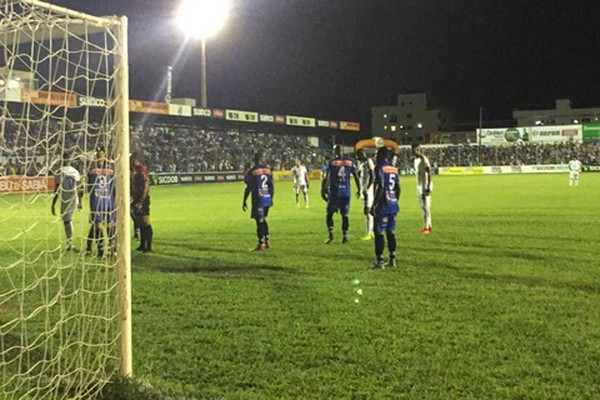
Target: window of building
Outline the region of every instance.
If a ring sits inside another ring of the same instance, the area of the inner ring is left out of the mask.
[[[412,113],[408,113],[405,115],[407,116],[405,117],[409,119],[412,118]]]
[[[396,114],[391,114],[389,120],[389,122],[396,123],[398,122],[398,115]]]

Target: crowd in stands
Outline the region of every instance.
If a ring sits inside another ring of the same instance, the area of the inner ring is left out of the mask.
[[[600,165],[600,143],[563,143],[545,144],[527,143],[502,146],[482,146],[460,145],[424,147],[424,152],[433,166],[439,167],[446,166],[479,166],[483,165],[492,166],[566,164],[574,157],[587,165]],[[405,168],[412,168],[412,160],[411,149],[403,147],[399,158],[400,167]]]
[[[153,126],[131,126],[131,148],[152,172],[193,172],[246,170],[256,152],[262,152],[264,161],[275,170],[290,169],[298,158],[311,169],[321,169],[332,153],[312,145],[307,137],[267,133],[207,130],[192,126],[153,125]],[[44,123],[32,122],[26,125],[5,121],[0,138],[0,176],[28,175],[33,176],[43,174],[56,168],[64,148],[80,153],[87,152],[87,157],[77,157],[74,166],[83,172],[94,149],[103,143],[103,137],[96,125],[83,130],[80,126],[68,122],[53,121]],[[568,143],[546,144],[522,143],[506,146],[480,146],[470,145],[424,146],[424,151],[434,167],[449,166],[564,164],[574,157],[588,165],[600,165],[600,143]],[[398,161],[401,168],[408,170],[412,167],[412,157],[410,147],[403,146]]]
[[[193,172],[246,170],[256,152],[261,152],[265,163],[276,170],[291,169],[296,159],[302,160],[308,167],[319,168],[325,162],[329,153],[311,145],[307,137],[262,133],[230,131],[213,131],[187,126],[176,127],[170,126],[154,126],[144,127],[140,126],[131,128],[131,147],[146,164],[150,171],[159,172]]]

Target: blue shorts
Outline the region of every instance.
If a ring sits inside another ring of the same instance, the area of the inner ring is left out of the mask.
[[[90,216],[90,223],[98,224],[105,223],[115,223],[117,218],[116,211],[117,210],[112,210],[108,211],[104,210],[100,211],[93,211],[92,209]]]
[[[393,213],[389,214],[375,214],[375,233],[382,233],[385,231],[395,231],[396,227],[396,219],[397,213]]]
[[[252,207],[251,214],[251,218],[253,219],[260,220],[265,219],[268,217],[269,209],[271,207]]]
[[[327,206],[327,213],[334,213],[339,212],[343,215],[348,215],[350,207],[350,197],[330,197]]]

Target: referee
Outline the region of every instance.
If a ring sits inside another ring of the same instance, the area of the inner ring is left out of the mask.
[[[147,169],[138,159],[136,155],[132,154],[130,160],[133,170],[131,194],[133,199],[133,213],[140,231],[140,238],[141,242],[136,251],[146,253],[152,251],[153,230],[150,221],[150,208],[149,179]]]

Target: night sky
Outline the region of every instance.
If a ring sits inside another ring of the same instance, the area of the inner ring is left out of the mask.
[[[553,108],[555,98],[571,98],[574,107],[600,106],[600,7],[595,0],[289,0],[232,0],[234,9],[224,29],[207,43],[209,106],[285,114],[313,116],[328,119],[360,121],[369,130],[371,106],[394,104],[398,93],[426,92],[433,106],[453,112],[455,121],[463,126],[476,124],[481,105],[486,122],[510,121],[513,109]],[[99,15],[126,14],[130,20],[131,99],[161,99],[166,66],[174,65],[174,96],[199,98],[199,52],[196,43],[187,42],[174,23],[177,0],[51,0],[56,4]]]

